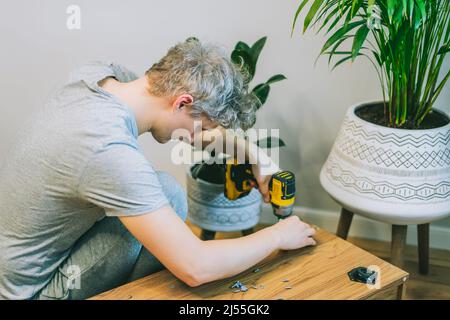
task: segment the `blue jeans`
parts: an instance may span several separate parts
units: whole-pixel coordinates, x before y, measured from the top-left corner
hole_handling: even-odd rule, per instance
[[[74,245],[68,258],[61,264],[49,283],[32,298],[36,299],[85,299],[163,269],[163,265],[148,251],[134,237],[116,217],[106,217],[93,225]],[[182,219],[186,221],[187,211],[187,204],[185,192],[179,183],[170,174],[163,172],[158,172],[158,176],[164,192],[174,210]]]

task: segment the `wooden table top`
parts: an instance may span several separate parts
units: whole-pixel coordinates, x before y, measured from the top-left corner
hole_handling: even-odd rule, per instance
[[[169,299],[173,300],[184,299],[229,299],[233,300],[246,299],[366,299],[385,289],[401,286],[408,278],[408,273],[330,233],[318,228],[315,238],[317,242],[317,246],[288,251],[279,251],[275,252],[249,270],[232,277],[216,281],[192,288],[180,281],[167,270],[161,271],[96,296],[90,299]],[[358,266],[377,266],[380,271],[380,289],[369,288],[366,284],[350,281],[347,272]],[[230,287],[236,280],[240,281],[248,288],[247,292],[235,292]],[[260,268],[258,272],[254,272],[256,268]]]

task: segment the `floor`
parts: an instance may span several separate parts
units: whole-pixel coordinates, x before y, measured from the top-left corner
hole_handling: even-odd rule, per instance
[[[430,270],[429,275],[425,276],[418,273],[417,247],[413,246],[407,246],[405,256],[405,270],[410,273],[410,278],[407,284],[406,299],[450,299],[450,251],[435,249],[430,249]],[[377,241],[358,238],[349,238],[348,241],[385,260],[389,260],[390,248],[390,243],[386,242]],[[218,239],[232,238],[241,236],[240,232],[230,232],[228,233],[219,233],[215,236]],[[200,234],[200,229],[188,222],[189,226],[198,237]],[[267,226],[265,225],[259,225],[254,229],[258,230]]]

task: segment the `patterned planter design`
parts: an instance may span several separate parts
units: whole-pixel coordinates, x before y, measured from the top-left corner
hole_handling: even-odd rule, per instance
[[[354,110],[369,103],[365,103],[349,108],[331,152],[320,173],[320,181],[325,190],[342,206],[354,212],[373,219],[398,225],[428,223],[450,215],[450,124],[438,128],[426,130],[412,130],[388,128],[364,121],[355,115]]]
[[[190,221],[201,228],[213,231],[241,231],[255,226],[259,221],[261,212],[262,198],[258,190],[254,189],[245,197],[232,201],[228,200],[224,195],[224,185],[210,183],[200,179],[194,179],[191,174],[190,168],[187,169],[187,188],[189,215]]]

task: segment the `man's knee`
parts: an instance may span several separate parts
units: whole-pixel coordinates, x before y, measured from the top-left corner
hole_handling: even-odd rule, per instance
[[[157,171],[159,181],[166,196],[170,204],[176,213],[185,221],[187,217],[187,210],[188,212],[187,203],[186,192],[179,182],[170,174],[166,172],[161,171]]]

